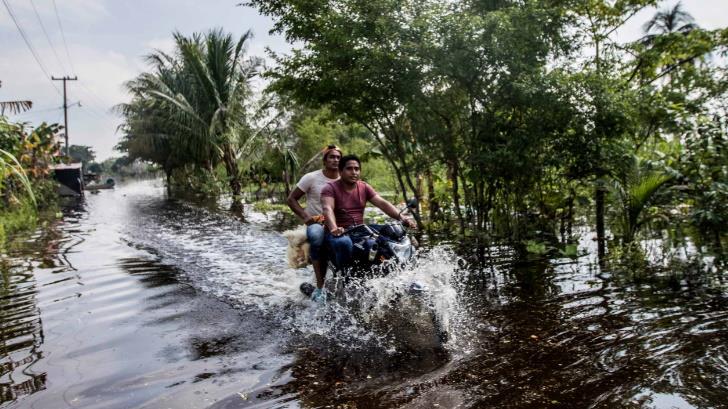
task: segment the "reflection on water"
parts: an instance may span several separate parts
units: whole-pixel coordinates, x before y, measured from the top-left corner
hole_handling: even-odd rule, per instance
[[[48,408],[178,408],[319,407],[394,408],[469,407],[528,408],[723,408],[728,395],[728,296],[723,278],[724,261],[707,258],[698,268],[686,263],[684,278],[632,282],[606,268],[600,268],[590,254],[575,259],[523,260],[508,246],[440,245],[421,255],[418,265],[386,279],[366,282],[369,299],[347,307],[335,303],[318,309],[299,294],[297,285],[312,278],[310,271],[288,269],[284,257],[285,240],[278,233],[292,222],[278,214],[255,213],[248,207],[233,215],[227,203],[200,205],[166,199],[160,184],[145,181],[98,193],[64,211],[64,217],[16,240],[0,260],[3,281],[0,303],[0,406]],[[452,336],[444,348],[416,348],[392,341],[412,332],[392,305],[402,287],[413,278],[425,281],[433,291],[432,306]],[[580,251],[594,254],[588,232],[581,232]],[[373,325],[382,311],[386,322]]]
[[[47,382],[47,372],[36,367],[36,363],[44,358],[43,347],[46,338],[43,322],[47,317],[41,314],[42,299],[37,296],[43,287],[59,285],[75,281],[77,274],[66,258],[66,254],[84,240],[71,229],[65,234],[59,230],[60,222],[52,221],[44,228],[20,238],[8,246],[7,252],[0,255],[0,272],[2,276],[2,293],[0,301],[0,334],[2,345],[0,371],[0,396],[1,402],[13,401],[45,389]],[[83,210],[83,203],[69,208],[68,216],[70,220],[76,219]],[[39,268],[49,272],[47,279],[41,280],[36,273]],[[67,297],[76,298],[77,294],[68,294]]]
[[[37,373],[32,370],[32,364],[41,358],[40,347],[43,341],[43,335],[40,314],[35,301],[36,285],[32,272],[32,267],[26,266],[10,266],[7,260],[3,259],[0,265],[0,270],[2,274],[2,293],[0,301],[0,340],[1,344],[0,353],[3,358],[0,370],[2,382],[0,382],[0,398],[3,402],[15,400],[19,397],[37,392],[45,387],[46,379],[46,373]]]
[[[182,265],[163,263],[164,244],[152,248],[132,234],[139,213],[169,204],[155,184],[144,183],[88,196],[86,201],[64,209],[64,217],[41,228],[36,234],[17,237],[9,251],[0,258],[4,282],[2,326],[4,347],[2,351],[2,404],[11,406],[45,408],[82,407],[114,408],[141,407],[207,407],[220,396],[226,396],[247,385],[256,385],[263,380],[272,378],[289,358],[279,353],[278,335],[266,326],[267,318],[257,310],[229,304],[196,286]],[[144,226],[140,234],[158,229],[162,220]]]

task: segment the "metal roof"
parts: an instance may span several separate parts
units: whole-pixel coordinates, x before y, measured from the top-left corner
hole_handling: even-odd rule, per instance
[[[82,165],[82,163],[73,163],[69,164],[60,164],[52,165],[50,168],[53,170],[64,170],[77,169],[81,169]]]

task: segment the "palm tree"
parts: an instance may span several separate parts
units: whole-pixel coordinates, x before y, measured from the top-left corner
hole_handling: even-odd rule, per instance
[[[217,163],[214,159],[214,150],[204,134],[206,130],[188,117],[183,119],[174,104],[170,104],[164,96],[174,94],[178,100],[193,99],[193,84],[185,74],[184,69],[176,57],[158,51],[146,57],[153,67],[153,72],[144,73],[125,84],[127,90],[132,96],[131,102],[119,105],[115,108],[125,119],[119,128],[123,133],[121,142],[117,145],[117,149],[128,154],[131,159],[142,159],[158,164],[164,169],[168,179],[174,169],[190,164],[209,170]]]
[[[252,129],[250,107],[252,96],[251,81],[256,74],[261,62],[255,58],[244,59],[245,44],[253,35],[248,31],[235,41],[232,36],[219,30],[210,30],[206,35],[195,34],[189,38],[175,32],[176,55],[171,56],[158,51],[148,57],[154,68],[153,72],[143,74],[126,84],[133,97],[132,103],[119,105],[118,109],[125,117],[124,129],[127,134],[127,146],[132,146],[131,139],[135,139],[147,147],[163,147],[167,155],[164,160],[180,164],[190,163],[211,171],[220,161],[224,164],[234,200],[239,200],[241,191],[241,174],[239,163],[256,135]]]
[[[251,81],[256,74],[261,61],[254,58],[243,61],[244,45],[253,36],[249,30],[236,43],[230,34],[224,34],[220,29],[207,32],[203,43],[176,34],[175,38],[182,57],[182,64],[189,69],[191,80],[196,82],[194,109],[190,111],[188,101],[180,101],[171,95],[166,95],[181,111],[183,117],[191,116],[194,121],[207,127],[205,134],[217,151],[225,166],[234,200],[239,199],[241,191],[240,175],[238,161],[242,155],[242,150],[255,135],[249,122],[249,102],[252,96]]]
[[[643,30],[646,35],[645,38],[653,39],[657,35],[669,34],[678,32],[683,33],[687,33],[699,27],[694,22],[694,18],[687,12],[683,9],[681,1],[673,7],[660,10],[648,21],[643,26]],[[654,30],[656,33],[652,33]]]
[[[663,56],[671,54],[671,48],[687,39],[688,35],[700,29],[690,14],[683,9],[682,3],[678,2],[673,7],[660,10],[648,21],[643,26],[644,36],[639,41],[646,51],[639,58],[630,80],[641,71],[650,73],[649,78],[650,82],[666,77],[666,84],[673,83],[674,77],[673,72],[685,64],[695,64],[701,61],[701,53],[687,58],[683,55],[674,56],[664,61]]]
[[[620,205],[619,226],[625,244],[632,242],[639,228],[651,220],[654,216],[646,214],[646,210],[654,204],[658,195],[668,184],[673,179],[671,176],[658,171],[649,169],[646,163],[635,156],[632,162],[621,178],[612,180],[611,190]]]
[[[32,108],[32,101],[26,100],[22,100],[18,101],[0,101],[0,115],[5,115],[6,110],[11,114],[15,114],[26,111]],[[2,87],[2,81],[0,81],[0,87]]]

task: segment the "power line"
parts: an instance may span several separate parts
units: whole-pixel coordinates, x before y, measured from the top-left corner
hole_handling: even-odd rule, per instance
[[[88,101],[84,103],[84,108],[87,108],[86,112],[92,113],[96,116],[103,120],[108,120],[108,118],[112,116],[103,109],[103,104],[98,104],[92,97],[88,92],[84,92],[85,98],[80,95],[81,91],[77,87],[76,91],[80,91],[72,94],[78,99]],[[94,105],[100,105],[100,108],[94,107]],[[83,81],[79,80],[79,85]],[[83,88],[87,88],[82,86]]]
[[[85,85],[84,81],[80,81],[79,83],[87,95],[88,96],[89,96],[105,115],[107,115],[111,116],[112,115],[108,113],[108,109],[105,109],[105,105],[106,105],[103,101],[92,89]]]
[[[85,91],[86,95],[90,97],[94,104],[98,105],[103,115],[102,115],[97,112],[93,112],[95,114],[101,116],[106,115],[111,116],[106,109],[103,109],[104,105],[103,101],[97,96],[95,92],[88,87],[82,79],[78,82]],[[67,58],[72,70],[75,75],[75,71],[65,37],[65,35],[58,10],[57,5],[55,0],[52,0],[53,6],[57,21],[61,34]],[[86,104],[87,107],[91,108],[90,104]],[[92,112],[97,110],[92,109]]]
[[[52,0],[54,10],[59,28],[61,33],[62,41],[63,42],[67,58],[73,74],[75,75],[76,71],[73,65],[71,57],[68,48],[62,24],[59,15],[57,6],[55,0]]]
[[[93,114],[88,118],[94,117],[99,120],[103,122],[107,122],[109,119],[108,117],[101,113],[97,110],[93,108],[88,104],[84,103],[79,112],[87,115],[89,114]]]
[[[14,115],[16,117],[23,116],[32,115],[40,113],[55,111],[62,110],[63,108],[61,105],[60,107],[56,107],[40,109],[33,109]]]
[[[50,37],[43,23],[39,13],[33,1],[34,0],[29,0],[40,26],[51,49],[56,58],[56,59],[64,73],[68,71],[57,53],[56,48],[52,42]]]
[[[51,82],[51,84],[58,94],[61,95],[60,91],[52,80],[51,76],[35,50],[15,16],[14,12],[9,4],[6,0],[2,0],[3,3],[20,34],[34,58],[41,69],[46,76]]]

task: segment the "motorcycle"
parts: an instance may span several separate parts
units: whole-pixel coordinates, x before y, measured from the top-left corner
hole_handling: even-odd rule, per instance
[[[359,224],[348,227],[343,233],[351,238],[353,246],[351,261],[348,265],[336,265],[333,257],[329,257],[328,266],[334,277],[334,289],[327,292],[330,300],[345,300],[350,309],[362,312],[362,308],[373,308],[364,306],[360,301],[364,299],[371,299],[373,295],[367,286],[368,280],[384,277],[412,266],[415,260],[416,240],[408,235],[406,227],[398,221],[391,221],[385,224]],[[438,320],[427,286],[416,280],[406,284],[406,288],[388,299],[387,305],[375,321],[375,326],[384,327],[385,332],[392,332],[386,328],[396,328],[398,340],[412,348],[440,348],[447,340],[447,333]],[[315,289],[311,283],[303,283],[299,289],[309,298]],[[417,211],[417,200],[413,198],[399,214],[407,210]]]

